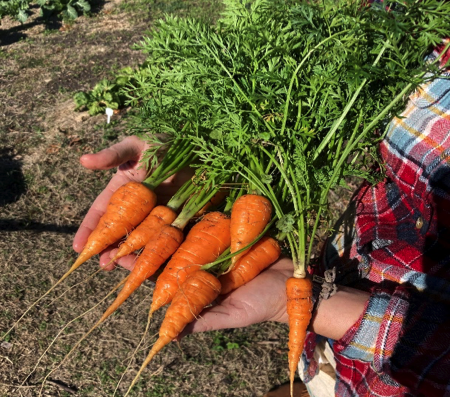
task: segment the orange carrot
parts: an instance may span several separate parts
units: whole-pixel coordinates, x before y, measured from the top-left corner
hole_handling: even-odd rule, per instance
[[[157,197],[155,193],[142,184],[137,182],[129,182],[118,189],[112,196],[107,207],[106,211],[99,221],[97,226],[90,235],[86,244],[70,271],[74,270],[80,265],[95,255],[100,253],[110,245],[116,242],[132,230],[145,219],[145,218],[155,206]]]
[[[170,303],[175,293],[189,274],[197,270],[203,265],[214,261],[230,244],[230,221],[227,216],[219,212],[211,212],[204,216],[202,220],[193,227],[188,234],[185,240],[173,256],[157,280],[154,292],[150,313],[154,312],[166,304]]]
[[[152,348],[133,381],[126,395],[127,395],[138,379],[143,370],[160,350],[178,336],[188,324],[198,317],[204,308],[215,300],[220,292],[221,285],[219,280],[211,274],[202,270],[197,270],[188,276],[175,295],[171,304],[167,310],[165,317],[161,325],[158,339]]]
[[[293,384],[295,375],[306,337],[306,331],[312,316],[313,303],[312,300],[312,283],[310,279],[304,278],[299,278],[291,277],[286,281],[287,305],[287,312],[289,320],[289,340],[288,344],[289,350],[288,356],[290,376],[291,396],[293,395]]]
[[[96,227],[91,233],[85,246],[75,262],[63,276],[49,289],[32,304],[27,309],[8,331],[8,335],[17,324],[18,324],[31,309],[53,290],[82,264],[95,255],[100,253],[110,245],[116,242],[128,233],[141,222],[150,212],[155,207],[157,198],[154,192],[141,183],[135,182],[129,182],[116,190],[111,197],[106,210]]]
[[[177,249],[183,240],[183,232],[178,228],[171,225],[164,225],[157,236],[148,242],[140,256],[139,256],[133,269],[129,275],[127,281],[115,300],[102,316],[99,323],[103,322],[106,318],[112,314],[145,280],[153,275],[159,268]]]
[[[273,263],[279,258],[281,251],[280,247],[277,241],[271,237],[265,236],[251,247],[248,253],[243,256],[233,267],[229,272],[219,277],[222,287],[221,294],[226,294],[234,290],[250,281],[266,268]]]
[[[232,254],[248,245],[258,237],[271,219],[272,206],[269,200],[262,196],[249,194],[238,198],[233,205],[231,213],[231,252]],[[248,249],[232,257],[232,265],[234,265],[248,250]]]
[[[115,256],[111,261],[115,261],[145,246],[147,242],[157,236],[163,225],[170,224],[174,221],[177,215],[175,211],[165,206],[160,205],[155,207],[145,219],[130,234],[125,241],[119,248]]]

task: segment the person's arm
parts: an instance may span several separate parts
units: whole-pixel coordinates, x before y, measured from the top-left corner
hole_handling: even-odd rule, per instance
[[[345,334],[358,320],[363,314],[371,293],[344,286],[338,286],[337,292],[328,299],[322,300],[318,306],[316,311],[313,315],[310,330],[318,334],[334,340],[340,340]]]

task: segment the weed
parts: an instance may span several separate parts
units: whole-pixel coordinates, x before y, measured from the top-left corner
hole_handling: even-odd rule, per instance
[[[222,332],[216,332],[213,339],[213,345],[212,349],[218,352],[222,352],[226,350],[231,350],[240,349],[241,345],[235,341],[231,340],[228,335],[227,335]],[[245,341],[244,344],[246,343]]]
[[[48,323],[44,321],[42,321],[39,326],[39,330],[42,332],[46,330],[48,325]]]

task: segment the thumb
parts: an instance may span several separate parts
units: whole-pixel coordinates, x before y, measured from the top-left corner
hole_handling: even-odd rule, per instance
[[[95,154],[86,154],[80,157],[80,163],[86,168],[94,170],[103,170],[117,167],[129,161],[138,161],[142,153],[147,146],[145,143],[135,136],[131,136],[118,143]]]

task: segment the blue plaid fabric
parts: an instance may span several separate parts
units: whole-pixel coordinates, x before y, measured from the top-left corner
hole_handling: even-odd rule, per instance
[[[336,233],[329,239],[323,252],[321,272],[334,266],[338,268],[337,283],[369,291],[371,295],[363,314],[343,338],[333,344],[337,368],[336,396],[450,396],[450,72],[443,77],[430,82],[412,95],[407,107],[401,116],[393,120],[380,149],[386,168],[386,179],[375,186],[364,183],[355,195],[355,199],[336,226]],[[306,368],[304,375],[306,381],[314,377],[319,369],[312,355],[318,336],[311,333],[307,338],[303,358]],[[432,58],[438,56],[446,42],[433,53]],[[446,63],[450,56],[448,50],[441,60]]]

